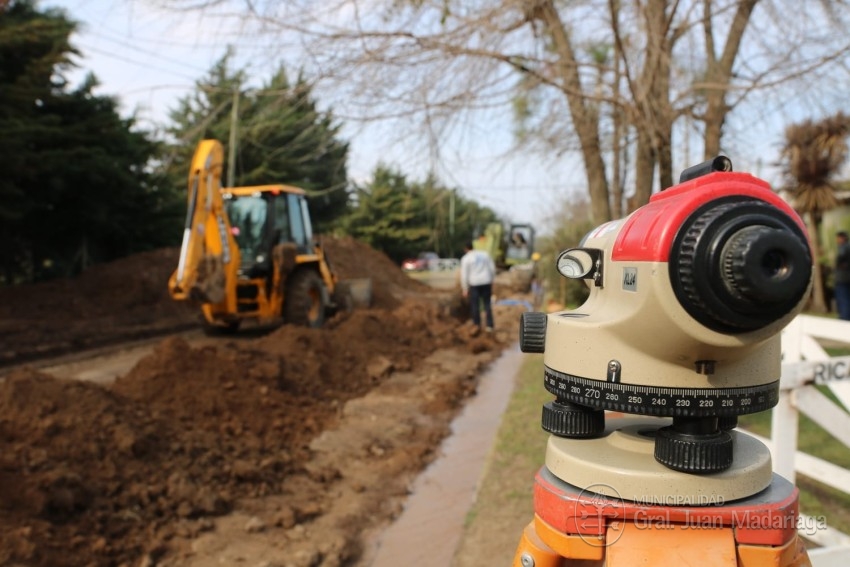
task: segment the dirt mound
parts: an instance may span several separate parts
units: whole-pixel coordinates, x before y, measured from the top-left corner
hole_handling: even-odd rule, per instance
[[[342,278],[373,277],[376,307],[337,315],[322,330],[285,326],[258,338],[193,345],[178,337],[165,339],[129,372],[108,386],[58,380],[29,369],[12,371],[0,385],[0,564],[33,567],[107,565],[213,565],[242,563],[249,557],[276,558],[277,563],[299,567],[349,564],[360,555],[362,530],[380,525],[396,514],[410,480],[432,457],[461,401],[474,391],[476,374],[511,341],[516,318],[509,308],[496,316],[502,339],[471,335],[469,328],[446,312],[441,293],[408,278],[384,256],[352,240],[325,240],[330,258]],[[132,335],[140,326],[160,324],[156,314],[177,323],[195,319],[167,296],[164,283],[177,257],[168,249],[93,268],[79,279],[2,290],[0,315],[32,325],[32,352],[46,352],[63,342],[76,345]],[[21,350],[25,335],[6,326],[3,337],[6,348]],[[229,552],[248,543],[257,547],[254,552]],[[65,306],[60,317],[48,318],[48,313]]]
[[[92,266],[76,278],[55,280],[36,284],[0,287],[0,366],[158,335],[200,325],[200,309],[186,302],[176,302],[168,295],[167,282],[177,265],[180,249],[168,248],[137,254],[111,263]],[[373,304],[380,308],[396,308],[400,299],[411,295],[435,293],[429,287],[408,278],[384,254],[350,238],[322,237],[322,243],[340,279],[371,278],[373,287]]]
[[[326,237],[320,241],[327,253],[328,261],[341,279],[371,278],[373,289],[373,306],[384,308],[392,308],[398,305],[400,298],[414,295],[434,293],[434,289],[408,277],[385,255],[376,251],[367,245],[349,237],[334,238]]]
[[[78,277],[27,285],[0,287],[0,364],[8,364],[151,336],[198,325],[198,310],[187,304],[171,300],[167,290],[167,281],[177,262],[179,251],[175,249],[162,249],[139,254],[110,263],[92,266]]]
[[[229,512],[237,499],[281,494],[291,475],[302,474],[321,485],[336,478],[339,473],[304,470],[311,457],[310,443],[319,433],[337,426],[344,403],[373,391],[392,376],[419,368],[426,355],[446,346],[476,351],[458,321],[444,318],[432,304],[409,302],[392,311],[370,310],[335,319],[333,328],[321,330],[285,327],[254,341],[193,348],[180,338],[168,339],[124,377],[109,387],[55,380],[31,370],[13,372],[0,387],[0,502],[0,564],[15,561],[34,566],[122,565],[146,555],[155,558],[166,551],[172,538],[198,535],[212,526],[206,518]],[[452,408],[466,393],[444,387],[423,409],[434,414]],[[407,470],[418,470],[444,430],[404,459]],[[295,516],[315,515],[308,502],[295,498],[289,504]],[[499,350],[491,341],[489,350]]]

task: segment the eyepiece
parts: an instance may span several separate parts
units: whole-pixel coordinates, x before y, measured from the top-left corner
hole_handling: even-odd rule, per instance
[[[704,162],[690,167],[681,172],[679,183],[683,183],[692,179],[714,172],[732,172],[732,162],[728,157],[720,155]]]
[[[796,297],[800,289],[806,290],[811,270],[801,269],[809,263],[807,250],[796,236],[784,230],[764,226],[751,226],[740,230],[729,239],[722,252],[723,272],[723,279],[730,294],[740,299],[767,303],[781,302],[790,297]]]
[[[799,225],[785,213],[763,201],[747,197],[732,197],[712,202],[697,210],[686,220],[674,241],[670,259],[670,275],[677,298],[692,317],[707,327],[720,332],[747,332],[762,328],[783,317],[797,307],[808,289],[812,268],[812,261],[807,239]]]

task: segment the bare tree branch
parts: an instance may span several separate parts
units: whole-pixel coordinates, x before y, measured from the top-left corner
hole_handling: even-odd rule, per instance
[[[702,130],[705,156],[718,154],[727,118],[736,108],[764,92],[782,99],[781,90],[828,71],[840,70],[846,83],[849,43],[843,32],[847,15],[843,0],[822,0],[802,14],[795,0],[628,0],[585,0],[571,3],[549,0],[344,0],[317,2],[309,0],[158,0],[181,10],[207,9],[218,14],[240,14],[245,30],[300,42],[305,68],[333,99],[336,116],[357,121],[400,120],[406,126],[396,131],[425,139],[432,160],[445,155],[440,143],[456,128],[473,124],[476,113],[501,111],[505,115],[518,105],[523,108],[517,144],[544,150],[554,157],[577,151],[581,156],[594,219],[601,222],[619,213],[626,176],[620,169],[625,154],[634,156],[632,207],[644,203],[654,189],[672,184],[677,132],[689,136],[698,128]],[[823,25],[804,25],[796,19],[812,18]]]

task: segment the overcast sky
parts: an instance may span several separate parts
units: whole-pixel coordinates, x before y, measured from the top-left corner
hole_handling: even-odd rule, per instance
[[[298,45],[286,45],[287,37],[252,34],[235,24],[232,18],[217,18],[215,13],[179,13],[158,11],[144,0],[42,0],[42,7],[60,7],[81,24],[79,33],[71,40],[82,53],[79,71],[70,78],[80,80],[85,72],[92,71],[102,83],[98,93],[118,96],[124,113],[136,112],[142,126],[151,130],[165,122],[169,111],[222,56],[228,44],[236,46],[236,65],[245,68],[257,87],[282,63],[293,72],[300,67]],[[458,188],[462,195],[492,208],[508,220],[537,223],[543,229],[570,194],[583,193],[584,177],[577,155],[544,160],[537,156],[510,152],[512,144],[511,117],[497,114],[478,120],[467,120],[455,129],[447,142],[429,150],[426,140],[398,142],[399,123],[360,124],[345,119],[343,137],[350,141],[349,177],[360,182],[368,179],[377,163],[391,164],[414,180],[422,180],[432,170],[445,185]],[[777,185],[781,180],[776,166],[785,124],[806,117],[806,108],[794,108],[785,101],[772,106],[763,102],[738,109],[729,122],[724,145],[737,171],[749,171]],[[701,146],[677,148],[678,167],[690,166],[701,158]]]

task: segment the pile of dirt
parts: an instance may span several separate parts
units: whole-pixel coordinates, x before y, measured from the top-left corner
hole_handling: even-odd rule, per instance
[[[474,391],[476,376],[513,338],[516,316],[509,308],[497,313],[498,337],[472,335],[467,326],[444,309],[445,295],[408,278],[383,255],[349,239],[324,243],[341,278],[372,277],[375,307],[335,316],[323,330],[285,326],[257,339],[194,345],[179,337],[165,339],[130,372],[108,386],[58,380],[30,368],[13,370],[0,385],[0,564],[32,567],[106,565],[125,566],[233,564],[262,559],[265,564],[297,567],[354,565],[361,552],[363,531],[387,523],[397,512],[412,477],[430,461],[462,401]],[[172,315],[180,310],[162,289],[175,259],[172,251],[159,251],[96,268],[77,280],[5,290],[2,299],[17,298],[2,314],[34,323],[33,335],[50,343],[55,320],[40,322],[55,307],[66,306],[59,320],[71,323],[60,340],[83,345],[109,320],[116,337],[133,335],[125,329],[157,324],[156,314]],[[176,325],[193,320],[194,315],[181,314],[171,319]]]
[[[29,285],[0,287],[0,364],[4,365],[147,337],[196,326],[199,321],[199,309],[186,303],[173,301],[168,294],[167,281],[177,264],[179,249],[173,248],[152,251],[131,256],[111,263],[92,266],[77,278],[61,279]]]
[[[29,285],[0,287],[0,367],[50,356],[55,356],[92,348],[160,335],[178,330],[199,327],[200,308],[187,302],[174,301],[167,292],[167,281],[178,264],[179,248],[167,248],[134,255],[111,263],[92,266],[77,278],[61,279]],[[340,279],[372,278],[373,304],[380,308],[394,308],[403,297],[433,294],[431,288],[408,278],[386,256],[351,238],[323,237],[322,242],[330,262]]]
[[[434,290],[428,286],[410,278],[401,271],[386,255],[377,253],[361,242],[349,237],[331,238],[333,237],[323,237],[321,243],[327,254],[328,262],[341,279],[372,278],[372,306],[383,308],[392,308],[398,305],[401,298],[412,296],[433,294]]]

